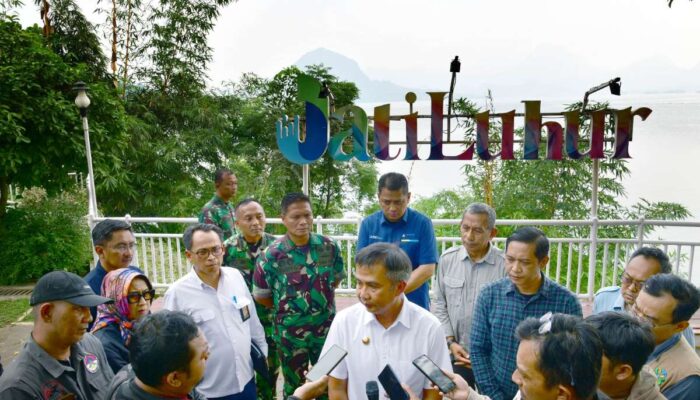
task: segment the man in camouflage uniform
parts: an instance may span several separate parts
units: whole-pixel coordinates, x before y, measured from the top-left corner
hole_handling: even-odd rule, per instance
[[[224,242],[225,248],[224,265],[236,268],[241,272],[248,286],[249,290],[253,290],[252,283],[256,260],[275,239],[273,235],[264,232],[266,221],[264,210],[258,202],[249,198],[238,203],[235,208],[236,225],[238,233],[229,238]],[[268,400],[273,400],[275,393],[275,384],[277,380],[277,373],[279,366],[279,360],[275,343],[272,339],[273,334],[271,310],[256,302],[257,314],[263,326],[268,347],[268,365],[271,384],[259,375],[256,375],[257,394],[259,399]]]
[[[339,246],[332,239],[311,232],[313,217],[309,198],[301,193],[290,193],[283,198],[281,207],[283,223],[288,233],[270,245],[257,262],[254,277],[254,294],[256,301],[273,309],[274,339],[277,343],[284,379],[284,395],[289,396],[302,382],[303,374],[309,363],[316,364],[335,313],[334,290],[345,276]]]
[[[237,190],[237,179],[234,173],[225,168],[216,169],[215,176],[215,185],[216,191],[214,197],[204,205],[199,214],[198,219],[200,223],[212,224],[221,228],[224,234],[224,240],[228,239],[236,233],[235,228],[235,211],[233,207],[229,202],[235,195]]]

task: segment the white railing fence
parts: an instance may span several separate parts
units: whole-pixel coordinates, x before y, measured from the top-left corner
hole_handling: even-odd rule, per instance
[[[545,273],[581,297],[589,297],[600,287],[619,284],[619,276],[631,254],[640,246],[652,246],[662,248],[670,257],[675,273],[698,284],[700,276],[694,269],[695,252],[700,243],[692,241],[650,240],[645,238],[645,227],[671,227],[700,228],[700,222],[648,220],[497,220],[497,226],[522,226],[526,225],[542,227],[550,226],[581,227],[581,237],[550,238],[550,259]],[[157,287],[166,288],[191,268],[184,255],[184,247],[181,240],[183,234],[163,233],[136,233],[137,243],[133,264],[142,268]],[[353,264],[360,219],[326,219],[318,217],[314,219],[315,232],[328,235],[338,241],[344,256],[348,278],[341,283],[338,293],[354,293]],[[131,223],[137,232],[145,230],[138,225],[171,224],[188,224],[196,222],[195,218],[127,217],[108,218],[124,220]],[[626,227],[628,232],[635,232],[634,237],[604,238],[599,235],[607,227]],[[450,247],[462,244],[459,236],[438,236],[437,241],[439,254]],[[432,221],[436,229],[446,226],[458,233],[459,219],[436,219]],[[498,247],[505,248],[505,237],[497,237],[494,241]],[[267,225],[281,225],[280,218],[268,218]],[[588,259],[592,248],[595,252],[595,263]],[[89,222],[93,224],[107,218],[94,218]],[[598,229],[598,235],[590,235],[590,229]],[[593,282],[589,287],[589,278],[592,274]]]

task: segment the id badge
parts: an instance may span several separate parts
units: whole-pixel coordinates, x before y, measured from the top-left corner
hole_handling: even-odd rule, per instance
[[[247,321],[250,317],[249,305],[245,305],[245,306],[239,309],[240,314],[243,322]]]

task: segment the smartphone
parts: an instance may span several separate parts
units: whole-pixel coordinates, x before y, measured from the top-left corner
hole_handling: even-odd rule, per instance
[[[310,381],[315,381],[320,379],[325,375],[329,374],[347,355],[347,351],[336,345],[333,345],[318,361],[306,375],[306,379]]]
[[[414,360],[413,359],[413,364],[434,384],[437,386],[442,393],[448,393],[455,389],[456,385],[433,361],[426,355],[422,355]]]
[[[381,384],[388,396],[390,400],[409,400],[409,397],[405,390],[402,388],[399,380],[393,370],[388,363],[381,372],[378,377]]]

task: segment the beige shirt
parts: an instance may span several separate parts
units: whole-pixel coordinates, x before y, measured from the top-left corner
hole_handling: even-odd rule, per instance
[[[483,287],[506,276],[503,252],[491,244],[486,255],[480,260],[472,261],[464,245],[459,245],[446,250],[440,257],[436,273],[436,284],[434,289],[436,298],[433,307],[433,311],[441,323],[445,336],[453,336],[465,349],[469,350],[469,341],[473,312],[478,294]]]

